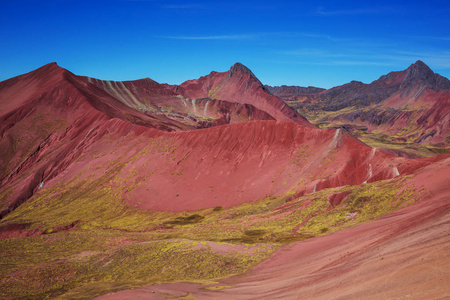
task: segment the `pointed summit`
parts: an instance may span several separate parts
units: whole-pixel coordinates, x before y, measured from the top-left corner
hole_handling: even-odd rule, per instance
[[[233,78],[234,76],[238,76],[244,74],[246,74],[250,76],[250,78],[251,78],[257,82],[262,85],[262,84],[259,80],[252,72],[250,69],[241,63],[237,62],[232,66],[228,72],[228,76],[229,78]]]
[[[45,65],[37,69],[26,74],[25,76],[31,76],[36,79],[47,79],[51,77],[53,78],[57,78],[61,79],[64,74],[70,72],[65,69],[59,66],[56,62],[52,62]]]
[[[248,67],[239,62],[237,62],[230,68],[229,72],[230,76],[232,76],[237,73],[243,73],[248,74],[254,76],[255,76]]]
[[[47,64],[42,67],[50,67],[54,68],[56,67],[60,68],[57,63],[58,62],[51,62]]]
[[[413,64],[411,65],[405,70],[406,74],[401,85],[401,88],[405,88],[418,85],[425,85],[432,88],[437,89],[450,90],[450,81],[446,78],[440,75],[435,73],[422,61],[418,60]]]
[[[428,81],[429,79],[434,77],[434,73],[426,64],[419,60],[417,62],[413,64],[408,67],[406,77],[408,77],[411,79]]]
[[[59,66],[56,62],[52,62],[47,64],[46,64],[39,68],[34,71],[50,71],[61,70],[65,70]]]
[[[235,63],[227,72],[212,72],[208,75],[197,79],[184,82],[175,91],[185,98],[196,99],[208,98],[214,100],[226,101],[232,103],[236,103],[253,106],[269,115],[274,119],[281,121],[291,121],[306,127],[315,128],[312,124],[281,100],[269,92],[252,72],[249,68],[240,63]]]

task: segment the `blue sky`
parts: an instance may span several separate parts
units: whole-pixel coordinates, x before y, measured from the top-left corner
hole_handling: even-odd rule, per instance
[[[236,61],[248,66],[263,83],[273,85],[317,86],[327,88],[355,80],[368,83],[391,71],[403,70],[420,58],[442,76],[450,77],[450,0],[410,1],[311,1],[238,1],[114,0],[104,1],[64,0],[0,0],[0,81],[25,73],[53,61],[76,74],[111,80],[130,80],[149,77],[161,83],[176,84],[208,74],[212,71],[227,71]]]

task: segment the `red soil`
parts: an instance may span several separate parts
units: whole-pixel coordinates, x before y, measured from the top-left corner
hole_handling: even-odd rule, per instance
[[[199,284],[178,283],[155,285],[102,296],[96,299],[163,299],[168,295],[186,296],[190,293],[198,299],[392,299],[443,299],[450,296],[450,257],[449,253],[450,237],[449,233],[450,217],[450,207],[447,202],[450,196],[448,172],[450,171],[450,160],[447,159],[424,169],[407,182],[425,188],[429,193],[429,197],[423,201],[383,217],[375,221],[337,232],[330,235],[299,242],[283,248],[255,268],[248,274],[222,280],[214,286],[231,286],[231,288],[215,291],[207,291]]]
[[[48,188],[57,182],[67,182],[83,171],[85,176],[105,173],[111,161],[120,156],[127,165],[115,178],[141,184],[130,191],[123,191],[122,198],[130,204],[145,209],[168,210],[174,211],[195,210],[218,206],[228,207],[263,198],[269,195],[280,195],[293,188],[310,193],[326,188],[393,178],[400,174],[409,174],[422,167],[432,163],[433,159],[423,160],[409,160],[407,166],[404,158],[393,157],[380,151],[376,151],[354,139],[335,130],[327,131],[302,127],[290,122],[260,121],[220,126],[196,131],[166,133],[141,127],[134,127],[111,120],[101,125],[90,133],[91,140],[84,142],[78,161],[70,163],[58,177],[44,179]],[[148,144],[157,144],[168,151],[162,151],[148,148]],[[115,134],[108,135],[106,129],[114,130]],[[126,178],[133,171],[133,178]],[[101,157],[91,158],[102,153]]]
[[[38,230],[29,230],[26,228],[30,225],[28,224],[7,224],[9,225],[4,225],[0,226],[0,239],[23,237],[37,236],[42,235],[42,232]]]
[[[300,195],[328,188],[394,178],[398,176],[412,175],[409,184],[424,185],[429,192],[427,200],[382,219],[324,237],[298,243],[284,249],[256,268],[246,277],[236,277],[223,282],[236,288],[215,293],[202,291],[192,285],[171,285],[154,287],[160,289],[191,291],[202,297],[243,298],[303,297],[307,298],[354,297],[394,297],[408,293],[433,297],[434,292],[444,296],[448,275],[448,233],[443,225],[448,225],[448,188],[449,154],[426,159],[408,159],[394,156],[371,148],[339,130],[318,130],[275,97],[268,94],[250,71],[238,63],[225,73],[217,73],[174,87],[156,84],[148,80],[115,85],[119,88],[110,89],[108,84],[76,76],[53,63],[30,73],[0,83],[0,196],[0,218],[31,198],[38,190],[68,182],[81,173],[86,179],[90,174],[99,177],[111,170],[114,161],[120,159],[118,170],[111,179],[98,185],[99,189],[106,185],[123,190],[120,196],[129,204],[145,209],[182,211],[221,206],[227,207],[289,192]],[[221,108],[229,108],[230,116],[224,123],[236,123],[198,130],[182,131],[199,125],[199,118],[188,124],[173,116],[142,111],[131,105],[140,105],[132,98],[156,91],[172,100],[178,96],[209,99],[198,100],[205,116],[222,117],[219,113]],[[29,235],[24,224],[1,229],[3,237]],[[262,118],[255,122],[239,123],[238,112],[245,112],[246,120]],[[196,111],[192,102],[180,115]],[[414,274],[419,266],[433,271]],[[220,108],[208,111],[209,104]],[[437,112],[431,118],[444,117]],[[377,248],[384,249],[380,258]]]

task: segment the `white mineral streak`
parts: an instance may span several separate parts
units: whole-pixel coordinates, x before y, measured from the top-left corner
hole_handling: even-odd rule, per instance
[[[204,108],[204,113],[203,114],[206,118],[207,116],[207,109],[209,102],[210,101],[207,101]]]
[[[123,82],[118,83],[120,84],[122,88],[129,96],[132,102],[134,102],[134,105],[137,106],[139,105],[139,102],[137,98],[133,95],[131,91],[127,88],[126,87]]]
[[[331,142],[331,145],[333,149],[337,147],[338,141],[340,134],[340,130],[342,129],[338,128],[340,129],[337,129],[333,138]]]
[[[399,176],[400,174],[397,167],[393,167],[393,171],[395,176]]]
[[[193,111],[195,116],[197,114],[196,103],[196,99],[192,99]]]

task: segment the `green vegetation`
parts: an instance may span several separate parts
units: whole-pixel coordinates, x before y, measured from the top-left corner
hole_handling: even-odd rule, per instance
[[[197,282],[208,284],[225,277],[245,272],[265,258],[282,245],[326,234],[373,219],[414,202],[421,194],[413,186],[401,189],[405,178],[375,182],[368,184],[323,190],[291,200],[293,194],[271,197],[229,208],[217,207],[189,213],[180,213],[145,211],[124,204],[118,191],[123,186],[104,188],[102,182],[112,180],[114,174],[124,172],[124,165],[119,159],[112,164],[107,173],[99,177],[80,174],[77,178],[66,184],[43,190],[4,219],[0,224],[30,224],[28,229],[43,232],[41,236],[0,240],[0,264],[0,297],[6,299],[21,298],[40,299],[58,296],[62,298],[89,298],[112,291],[165,282],[182,281]],[[345,191],[351,192],[347,198],[333,209],[328,202],[328,195]],[[76,226],[71,230],[59,229],[65,226],[70,227],[75,221]],[[222,252],[216,249],[229,249]]]
[[[177,147],[175,141],[166,142],[162,139],[154,138],[151,143],[146,142],[130,144],[130,151],[121,151],[124,155],[117,155],[117,147],[101,152],[85,152],[78,160],[101,161],[108,165],[105,172],[100,172],[94,163],[70,181],[43,189],[1,221],[0,225],[27,224],[27,230],[41,232],[40,236],[0,240],[0,298],[9,299],[19,298],[38,299],[57,297],[64,299],[89,298],[112,291],[165,282],[184,281],[211,284],[222,278],[246,272],[283,245],[331,233],[341,229],[371,220],[414,202],[421,193],[412,187],[403,188],[406,177],[355,186],[327,189],[300,197],[292,197],[300,191],[294,189],[278,197],[271,197],[229,208],[219,206],[192,212],[168,212],[144,211],[125,202],[144,181],[151,180],[152,172],[141,172],[148,162],[147,153],[157,153],[169,160],[175,159],[174,151]],[[310,148],[306,145],[298,148],[291,165],[299,164],[310,155]],[[349,191],[347,198],[333,209],[328,201],[329,195]],[[324,169],[334,158],[334,152],[330,151],[323,161]],[[113,159],[106,160],[109,154],[115,154]],[[108,142],[114,145],[115,141],[112,137]],[[132,167],[131,162],[141,162]]]

